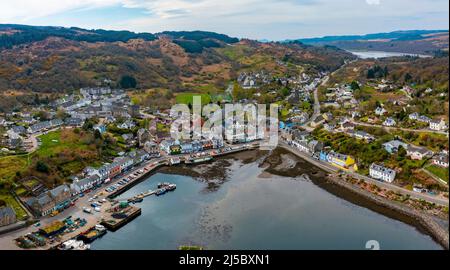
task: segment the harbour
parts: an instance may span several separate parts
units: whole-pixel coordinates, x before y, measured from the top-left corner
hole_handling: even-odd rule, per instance
[[[179,164],[173,164],[165,159],[153,160],[112,180],[112,184],[117,186],[116,190],[107,191],[111,186],[100,189],[92,199],[99,201],[90,203],[94,210],[83,207],[85,219],[76,218],[84,226],[82,230],[64,226],[62,234],[39,246],[35,244],[30,247],[41,249],[113,249],[117,248],[134,249],[176,249],[182,246],[193,246],[207,249],[260,248],[246,242],[247,232],[240,232],[249,228],[244,224],[234,224],[231,217],[226,218],[221,214],[211,212],[217,203],[237,192],[239,195],[241,188],[245,191],[246,181],[251,181],[251,191],[247,191],[235,198],[236,202],[226,202],[232,206],[242,205],[242,208],[235,209],[230,212],[225,208],[220,211],[232,216],[240,216],[246,204],[252,205],[261,198],[277,201],[277,197],[283,198],[288,190],[297,192],[295,198],[302,194],[297,185],[308,185],[325,197],[334,196],[316,185],[317,179],[327,178],[325,174],[303,159],[296,159],[295,174],[281,177],[267,172],[261,158],[271,158],[271,152],[251,151],[254,147],[246,145],[208,155],[194,166],[185,158],[179,158]],[[342,199],[338,199],[340,203],[346,204],[359,211],[369,211],[372,218],[384,220],[389,224],[387,231],[399,226],[415,237],[406,236],[394,241],[388,241],[387,249],[398,247],[403,248],[411,247],[411,243],[403,247],[403,241],[417,241],[426,248],[440,249],[440,246],[427,235],[411,226],[359,206]],[[159,244],[155,244],[154,240],[135,243],[132,239],[128,244],[128,232],[146,224],[150,220],[157,223],[149,226],[153,228],[162,219],[167,227],[158,228],[170,236]],[[257,240],[259,246],[272,249],[303,249],[296,243],[291,243],[289,239],[282,244],[272,239],[266,243]],[[104,226],[109,232],[97,237],[95,231],[92,240],[83,237],[97,226]],[[290,195],[294,201],[276,202],[279,208],[271,210],[277,212],[285,205],[300,203]],[[267,222],[259,210],[251,217],[258,222]],[[295,219],[294,223],[302,223],[296,215],[303,216],[304,212],[291,213],[289,219]],[[125,237],[114,247],[108,244],[111,239]],[[263,180],[272,183],[268,187],[260,186]],[[167,194],[179,188],[183,194]],[[175,223],[181,223],[183,227],[169,229]],[[288,228],[275,227],[269,230],[283,231]],[[258,188],[269,189],[258,195]],[[235,231],[239,231],[240,238],[235,240]],[[286,181],[296,185],[283,187]],[[260,201],[261,206],[268,207],[265,201]],[[358,250],[364,246],[349,246]],[[298,207],[311,214],[311,210]],[[249,166],[248,171],[239,168]],[[281,171],[289,171],[293,168],[285,168]],[[300,200],[308,206],[312,203]],[[295,226],[288,222],[287,227]],[[318,250],[325,246],[317,245]],[[141,231],[150,233],[143,228]],[[334,222],[332,219],[324,222]],[[334,219],[339,217],[331,215]],[[259,233],[271,233],[268,231]],[[265,238],[260,234],[261,239]]]
[[[186,166],[162,168],[148,178],[119,196],[116,200],[121,200],[154,188],[156,184],[166,181],[176,184],[182,195],[176,193],[161,197],[149,196],[140,205],[143,214],[127,226],[96,241],[91,245],[91,249],[176,249],[181,246],[194,246],[206,249],[251,249],[255,248],[286,249],[305,249],[313,247],[314,249],[343,248],[342,243],[344,238],[349,249],[364,249],[367,239],[379,239],[383,249],[407,248],[420,249],[424,248],[441,249],[431,238],[411,226],[355,205],[332,195],[301,177],[281,177],[274,175],[266,175],[263,168],[259,168],[259,163],[254,161],[247,163],[241,160],[225,159],[229,164],[225,169],[230,173],[218,189],[210,190],[208,183],[218,181],[213,179],[200,180],[196,177],[181,175],[191,167]],[[215,164],[205,164],[193,170],[203,173]],[[330,232],[326,225],[332,221],[337,228]],[[308,163],[301,163],[300,168],[306,165],[305,172],[309,171]],[[256,222],[261,225],[257,228],[249,225]],[[348,227],[349,221],[357,227]],[[310,178],[315,176],[310,172]],[[322,177],[321,172],[316,177]],[[269,212],[276,214],[265,215]]]

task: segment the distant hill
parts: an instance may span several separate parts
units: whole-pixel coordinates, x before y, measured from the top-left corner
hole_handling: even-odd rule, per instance
[[[135,33],[127,31],[90,30],[78,28],[44,27],[17,25],[0,25],[0,92],[8,90],[54,93],[67,92],[83,87],[109,84],[114,87],[119,85],[122,76],[130,76],[137,80],[137,89],[168,89],[173,92],[203,91],[207,92],[224,91],[231,80],[235,80],[241,71],[257,71],[263,69],[275,75],[283,76],[290,74],[297,76],[300,71],[315,73],[321,71],[334,71],[347,60],[356,58],[351,54],[335,47],[315,47],[298,42],[288,43],[263,43],[245,39],[241,40],[218,33],[199,31],[187,32]]]
[[[132,39],[141,39],[149,41],[157,39],[155,35],[148,33],[136,33],[128,31],[89,30],[73,27],[69,28],[48,26],[33,26],[9,24],[0,24],[0,49],[11,48],[14,46],[44,40],[49,37],[60,37],[69,40],[91,42],[115,42],[119,41],[126,42]]]
[[[431,55],[441,51],[448,51],[449,43],[449,30],[411,30],[409,31],[398,31],[387,33],[381,33],[362,35],[340,36],[329,36],[318,38],[299,39],[300,42],[312,45],[332,45],[347,50],[366,50],[379,51],[396,52],[420,54],[427,54]]]

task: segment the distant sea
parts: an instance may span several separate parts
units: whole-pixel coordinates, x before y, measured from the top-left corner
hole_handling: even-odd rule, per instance
[[[373,58],[377,59],[380,58],[392,57],[405,56],[413,56],[423,58],[433,57],[429,55],[416,54],[406,53],[395,52],[375,51],[348,51],[362,59],[366,59]]]

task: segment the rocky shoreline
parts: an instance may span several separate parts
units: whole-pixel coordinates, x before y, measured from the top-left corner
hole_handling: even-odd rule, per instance
[[[166,173],[180,173],[187,174],[207,183],[209,192],[217,190],[227,177],[226,169],[230,164],[227,160],[231,158],[236,160],[240,160],[244,164],[253,162],[262,157],[263,158],[260,166],[265,168],[264,174],[259,177],[274,175],[297,178],[306,174],[313,183],[333,194],[351,202],[389,217],[398,220],[415,227],[423,233],[429,235],[445,249],[449,250],[449,237],[448,228],[443,228],[447,225],[445,221],[440,223],[435,220],[439,217],[434,217],[397,202],[381,197],[348,182],[340,176],[333,174],[329,174],[322,168],[317,167],[310,163],[302,157],[297,155],[285,148],[279,148],[269,153],[266,151],[261,152],[256,150],[243,152],[227,157],[220,158],[211,164],[203,164],[200,169],[186,166],[178,167],[170,167],[161,170]]]
[[[398,214],[406,216],[398,219],[416,227],[432,236],[434,240],[447,250],[449,249],[449,235],[448,230],[446,230],[435,221],[434,218],[409,207],[400,204],[378,196],[349,183],[337,177],[331,176],[327,176],[327,182],[331,183],[347,190],[365,199],[370,201],[378,206],[394,211]]]
[[[415,227],[424,233],[429,235],[447,251],[449,248],[449,238],[448,223],[444,220],[440,223],[435,220],[440,219],[416,210],[400,203],[376,195],[348,182],[340,176],[333,174],[326,174],[323,167],[315,170],[310,165],[309,171],[313,169],[311,181],[322,188],[335,195],[354,203],[389,217],[403,222]],[[300,160],[301,165],[309,161],[284,147],[282,149],[276,150],[275,155],[267,158],[265,163],[271,164],[266,171],[283,176],[288,176],[295,177],[299,174],[305,173],[301,170],[299,172],[299,166],[292,167],[292,164],[284,164],[286,159],[282,157],[286,152]]]

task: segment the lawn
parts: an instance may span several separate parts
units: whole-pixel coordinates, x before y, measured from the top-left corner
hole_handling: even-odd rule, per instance
[[[0,191],[0,200],[4,201],[9,206],[15,211],[18,220],[25,220],[28,216],[26,212],[15,199],[12,195],[6,192]]]
[[[210,95],[206,94],[185,93],[184,93],[183,93],[176,95],[176,102],[179,104],[193,104],[193,97],[196,96],[200,96],[201,98],[202,105],[205,105],[210,103],[211,102],[211,98]]]
[[[56,131],[50,132],[39,137],[41,140],[41,144],[39,148],[35,154],[40,157],[48,157],[56,154],[68,149],[72,151],[77,150],[85,150],[89,147],[87,145],[82,143],[79,135],[75,134],[72,130],[60,130]]]
[[[426,170],[433,174],[434,175],[447,182],[448,184],[449,178],[449,170],[445,168],[440,167],[435,165],[431,165],[427,167],[426,166]]]

